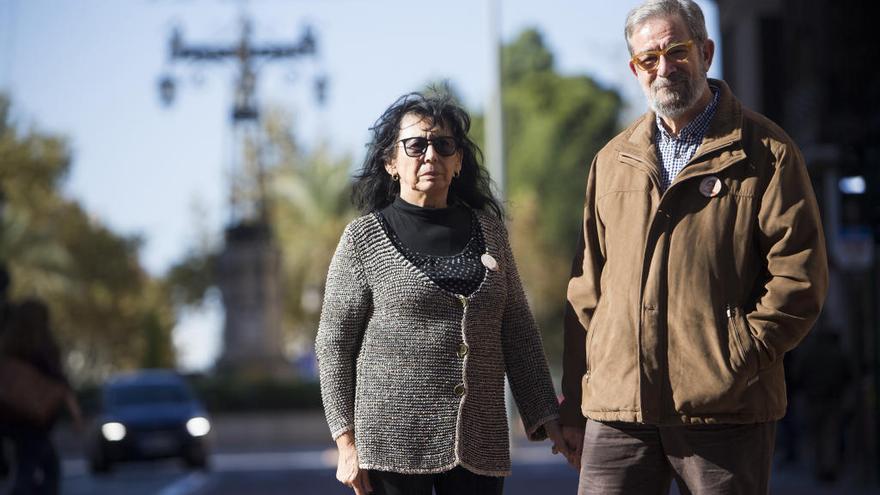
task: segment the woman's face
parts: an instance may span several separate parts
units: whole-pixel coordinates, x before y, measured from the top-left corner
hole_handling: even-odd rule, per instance
[[[430,121],[414,114],[407,114],[402,118],[393,159],[386,164],[386,171],[391,175],[399,175],[401,198],[412,204],[431,207],[445,207],[449,188],[454,176],[460,172],[462,164],[461,153],[452,136],[444,127],[434,125]]]

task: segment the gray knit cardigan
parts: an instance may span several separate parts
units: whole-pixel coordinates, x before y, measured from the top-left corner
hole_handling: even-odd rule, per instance
[[[545,439],[544,423],[558,417],[557,402],[536,324],[528,307],[502,221],[486,213],[477,213],[488,253],[498,263],[492,271],[491,266],[478,290],[467,298],[441,289],[397,250],[383,230],[375,213],[357,218],[346,227],[330,265],[316,345],[324,410],[333,439],[353,429],[361,468],[406,473],[440,473],[460,465],[479,475],[502,476],[510,473],[509,439],[504,390],[505,373],[530,439]]]

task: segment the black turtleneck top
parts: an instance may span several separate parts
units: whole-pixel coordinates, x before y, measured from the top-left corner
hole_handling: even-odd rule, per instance
[[[426,208],[411,204],[398,197],[392,203],[378,212],[378,217],[384,229],[395,246],[403,255],[442,289],[458,294],[468,296],[478,289],[484,278],[486,269],[480,258],[486,249],[478,220],[471,209],[460,203],[455,203],[445,208]]]

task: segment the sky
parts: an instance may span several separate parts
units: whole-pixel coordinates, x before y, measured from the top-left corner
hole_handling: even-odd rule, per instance
[[[449,80],[471,110],[485,109],[492,85],[490,1],[411,2],[391,0],[0,0],[0,90],[12,97],[14,118],[21,127],[66,136],[73,152],[73,165],[65,193],[81,202],[90,214],[117,232],[142,237],[141,261],[149,272],[158,276],[199,242],[200,231],[220,233],[228,217],[226,171],[233,160],[229,120],[235,71],[233,62],[200,64],[170,61],[169,42],[173,28],[179,28],[186,44],[232,45],[239,37],[242,16],[252,19],[255,43],[295,43],[310,25],[317,40],[318,55],[260,65],[258,75],[259,105],[281,107],[293,117],[295,132],[305,145],[328,142],[336,154],[361,158],[372,122],[399,96],[437,80]],[[623,31],[625,15],[639,0],[496,0],[500,14],[497,26],[505,43],[529,26],[540,29],[561,73],[590,75],[604,86],[618,90],[628,104],[625,120],[640,114],[646,104],[629,66]],[[223,310],[216,294],[204,307],[184,313],[174,336],[182,368],[192,370],[208,368],[218,352]],[[718,44],[710,77],[720,77],[720,39],[714,2],[698,0],[706,15],[709,35]],[[157,81],[166,74],[178,81],[175,101],[168,107],[161,105]],[[321,75],[328,79],[325,104],[317,105],[312,82]]]

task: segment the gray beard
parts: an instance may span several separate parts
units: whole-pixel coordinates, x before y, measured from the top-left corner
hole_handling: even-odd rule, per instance
[[[650,90],[645,92],[649,104],[652,110],[663,118],[675,119],[683,115],[698,102],[701,96],[699,89],[699,80],[686,76],[668,79],[658,77],[651,86]],[[680,72],[676,74],[684,74]]]

